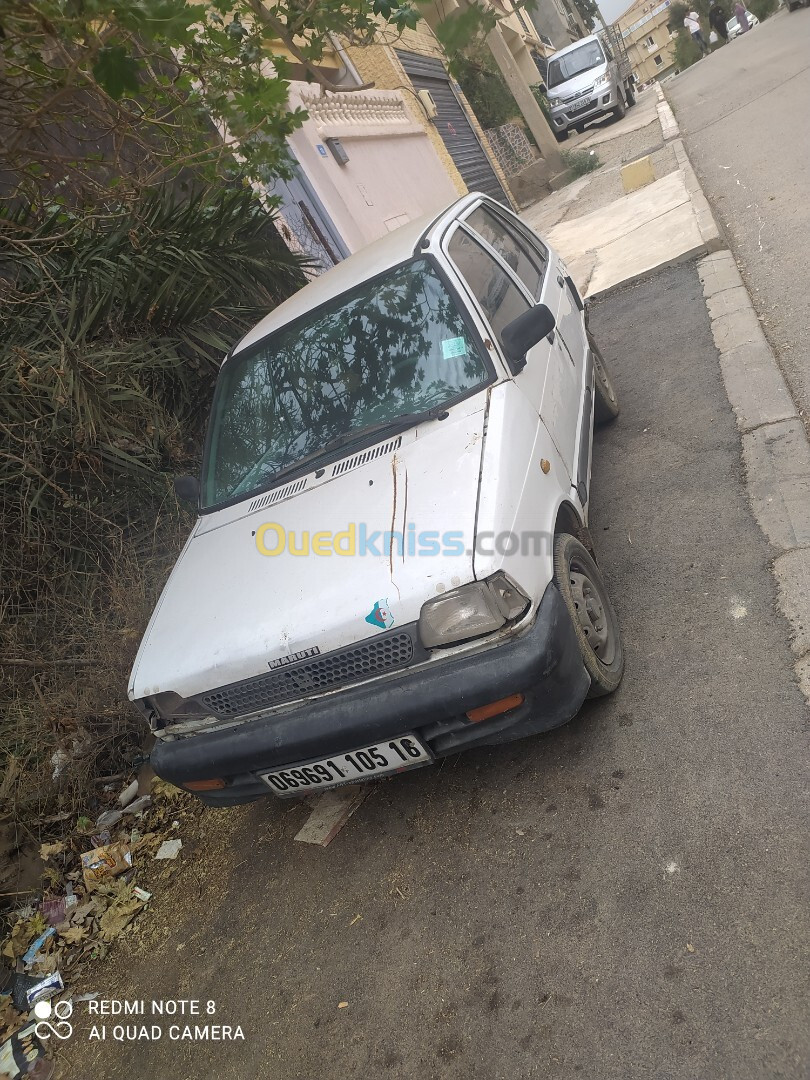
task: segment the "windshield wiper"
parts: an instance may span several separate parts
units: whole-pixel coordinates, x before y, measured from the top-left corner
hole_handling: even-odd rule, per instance
[[[442,405],[428,409],[416,412],[403,413],[391,418],[363,428],[348,431],[326,443],[321,452],[325,454],[338,447],[352,444],[373,435],[404,430],[428,419],[444,419],[448,414],[447,410]]]
[[[366,427],[346,432],[330,440],[322,447],[275,471],[262,488],[263,491],[275,486],[277,482],[285,477],[305,471],[318,461],[330,457],[336,449],[354,444],[376,435],[401,431],[430,419],[445,419],[449,414],[445,406],[436,406],[422,411],[403,413],[396,416]]]

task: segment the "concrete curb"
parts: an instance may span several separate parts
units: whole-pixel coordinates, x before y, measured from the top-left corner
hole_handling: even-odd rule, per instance
[[[741,435],[748,496],[757,522],[777,554],[772,568],[778,585],[778,606],[790,624],[796,675],[805,698],[810,702],[810,446],[802,423],[742,281],[731,251],[719,250],[699,261],[698,267],[727,395],[735,414]]]
[[[684,175],[685,183],[694,207],[699,230],[709,252],[721,250],[724,246],[720,231],[711,210],[708,200],[703,192],[696,174],[689,159],[682,138],[677,138],[671,143],[679,167]]]
[[[675,138],[679,137],[680,133],[679,125],[660,85],[657,82],[655,87],[658,98],[658,104],[657,109],[659,121],[665,143]]]

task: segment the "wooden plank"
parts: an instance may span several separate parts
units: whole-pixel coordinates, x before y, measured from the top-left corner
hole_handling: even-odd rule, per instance
[[[295,837],[295,840],[325,847],[332,841],[370,792],[370,785],[362,784],[343,787],[328,791],[316,797],[311,803],[312,809],[310,816]]]

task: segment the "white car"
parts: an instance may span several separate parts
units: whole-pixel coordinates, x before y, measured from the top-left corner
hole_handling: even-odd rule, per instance
[[[480,194],[469,194],[433,219],[409,224],[352,256],[278,307],[238,343],[222,365],[213,404],[200,483],[184,477],[177,489],[196,496],[200,515],[149,622],[128,686],[157,738],[151,760],[157,773],[214,806],[245,802],[267,793],[288,798],[426,764],[447,754],[551,729],[572,719],[587,696],[610,693],[622,678],[624,656],[617,622],[587,533],[593,423],[614,418],[619,408],[604,362],[588,333],[583,302],[562,260],[509,210]]]
[[[744,33],[742,28],[736,15],[732,15],[727,21],[728,40],[732,40]],[[759,25],[759,19],[751,12],[746,9],[746,13],[749,25],[749,29],[752,29]]]

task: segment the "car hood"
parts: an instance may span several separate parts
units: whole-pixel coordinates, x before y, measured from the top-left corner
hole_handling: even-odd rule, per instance
[[[483,392],[453,407],[447,419],[429,421],[323,469],[263,495],[200,519],[171,574],[142,641],[131,676],[129,694],[134,699],[169,690],[186,697],[264,673],[272,663],[310,649],[325,653],[416,620],[425,599],[471,580],[477,499],[488,393]],[[354,554],[291,554],[289,539],[301,550],[308,532],[311,550],[317,534],[335,535],[341,550],[349,551],[354,527]],[[268,556],[256,550],[259,538],[270,552],[284,540],[284,550]],[[435,554],[441,533],[453,533]]]

